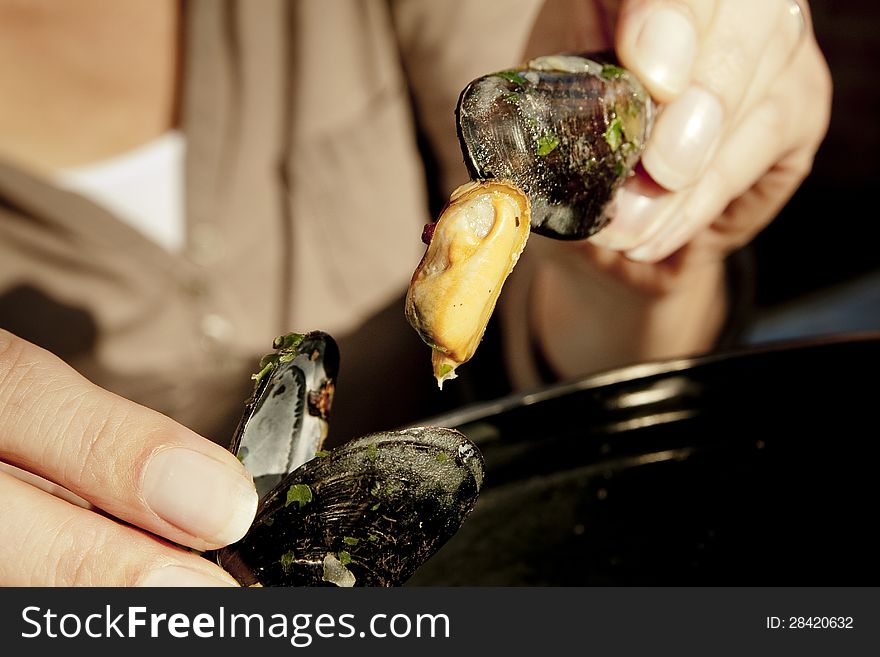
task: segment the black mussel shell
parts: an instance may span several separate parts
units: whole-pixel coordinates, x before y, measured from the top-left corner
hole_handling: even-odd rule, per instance
[[[217,552],[217,562],[245,586],[396,586],[404,583],[426,560],[456,532],[473,507],[482,483],[484,466],[479,450],[459,432],[442,428],[426,427],[372,434],[347,443],[295,470],[262,501],[252,528],[242,540]]]
[[[259,494],[263,496],[283,479],[287,474],[315,456],[327,435],[329,413],[339,366],[339,349],[333,338],[325,333],[317,331],[304,334],[288,334],[275,339],[276,352],[265,356],[261,362],[253,396],[248,400],[228,450],[239,458],[253,477]]]
[[[586,57],[567,55],[537,58],[524,67],[492,74],[474,80],[462,91],[456,111],[459,137],[466,164],[473,178],[509,180],[526,192],[532,202],[531,227],[535,232],[560,239],[582,239],[595,233],[609,221],[608,205],[616,190],[638,163],[650,130],[654,112],[650,97],[634,76],[616,64],[611,53]]]

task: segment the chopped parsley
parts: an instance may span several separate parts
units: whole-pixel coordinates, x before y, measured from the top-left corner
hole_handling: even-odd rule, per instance
[[[345,566],[351,563],[352,559],[350,553],[346,551],[340,551],[337,556],[340,563]]]
[[[274,339],[273,344],[273,349],[295,349],[301,344],[305,337],[305,334],[291,333],[279,336]]]
[[[289,333],[275,338],[273,342],[273,348],[278,350],[274,353],[263,356],[259,364],[259,371],[251,375],[251,379],[255,381],[255,387],[259,385],[267,374],[273,371],[276,366],[280,363],[286,363],[291,361],[298,355],[295,351],[305,339],[305,334]]]
[[[264,377],[272,371],[277,366],[277,357],[274,357],[264,363],[265,358],[261,361],[260,370],[256,373],[251,375],[251,379],[255,381],[255,386],[258,386]]]
[[[295,561],[295,556],[293,551],[288,551],[281,556],[280,560],[280,564],[284,571],[288,572],[294,563]]]
[[[623,129],[622,122],[619,117],[615,117],[609,125],[604,135],[605,140],[613,152],[617,151],[623,141]]]
[[[355,546],[359,543],[359,539],[355,537],[343,536],[343,542],[347,545],[351,546]]]
[[[527,81],[523,74],[518,71],[504,71],[496,73],[497,76],[501,77],[506,80],[520,86],[525,86],[527,83]]]
[[[288,489],[285,507],[295,502],[302,508],[306,504],[312,501],[312,492],[309,486],[304,484],[294,484]]]
[[[602,77],[606,79],[617,79],[621,77],[626,73],[625,69],[615,65],[607,64],[603,66],[601,73]]]
[[[560,142],[559,138],[551,132],[547,132],[538,138],[537,143],[538,144],[537,151],[537,155],[543,157],[551,153],[559,146]]]

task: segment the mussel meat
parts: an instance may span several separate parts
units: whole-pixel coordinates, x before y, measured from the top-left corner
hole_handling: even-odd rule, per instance
[[[437,223],[425,254],[414,274],[406,297],[406,314],[410,323],[431,348],[434,374],[441,388],[445,380],[456,377],[455,369],[472,357],[482,337],[504,282],[514,267],[527,242],[530,222],[530,206],[528,198],[519,188],[503,181],[488,181],[467,184],[455,191]]]

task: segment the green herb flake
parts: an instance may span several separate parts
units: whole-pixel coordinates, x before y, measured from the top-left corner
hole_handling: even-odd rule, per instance
[[[312,492],[309,486],[304,484],[294,484],[288,489],[285,507],[295,502],[299,504],[299,508],[301,508],[312,501]]]
[[[247,447],[241,447],[239,450],[237,457],[240,462],[243,462],[247,457],[249,453],[249,451]]]
[[[379,497],[381,490],[380,484],[376,481],[369,491],[371,495],[375,497]]]
[[[537,153],[538,156],[543,157],[551,153],[559,146],[560,142],[559,138],[551,132],[547,132],[537,139],[538,144]]]
[[[282,568],[285,572],[289,572],[290,568],[291,568],[295,561],[295,556],[293,551],[289,551],[281,556],[280,560],[280,564]]]
[[[448,364],[445,364],[440,367],[439,374],[441,378],[444,377],[450,373],[453,369],[452,365]]]
[[[377,535],[373,534],[369,534],[368,536],[368,540],[371,542],[378,542],[379,538]]]
[[[518,71],[510,70],[512,71],[504,71],[496,73],[496,75],[508,81],[521,86],[525,86],[527,83],[527,81],[523,74]]]
[[[295,349],[301,344],[305,337],[305,334],[291,333],[290,333],[276,337],[273,343],[273,349]]]
[[[370,510],[375,511],[379,509],[381,505],[381,502],[378,502],[372,506]]]
[[[619,117],[615,117],[609,125],[604,135],[605,140],[613,152],[616,152],[620,146],[623,140],[623,128],[622,123]]]
[[[255,385],[259,385],[263,378],[273,370],[277,362],[277,359],[273,359],[266,364],[261,366],[260,371],[256,373],[251,375],[251,379],[255,381]]]
[[[375,462],[378,456],[378,452],[376,444],[372,442],[367,449],[367,458],[371,461]]]
[[[601,73],[602,77],[609,80],[612,79],[617,79],[621,77],[626,73],[625,69],[615,65],[607,64],[603,66]]]
[[[275,519],[274,517],[270,517],[264,521],[263,524],[270,527],[274,524]]]
[[[359,539],[355,537],[343,536],[343,542],[347,545],[351,546],[355,546],[359,543]]]
[[[436,461],[440,462],[444,462],[448,460],[448,456],[446,452],[442,451],[441,451],[437,453],[436,457]]]
[[[346,551],[340,551],[337,556],[340,563],[344,566],[346,566],[352,562],[352,559],[350,553]]]
[[[511,92],[505,94],[501,96],[502,101],[515,105],[519,102],[520,98],[520,94],[515,92]]]
[[[330,454],[330,452],[326,450],[320,450],[315,453],[316,458],[317,457],[322,458],[328,457]]]

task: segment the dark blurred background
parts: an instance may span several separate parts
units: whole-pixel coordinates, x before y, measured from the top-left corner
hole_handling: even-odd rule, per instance
[[[778,217],[755,241],[758,268],[757,301],[764,323],[757,329],[762,339],[880,327],[880,217],[872,202],[880,195],[880,169],[877,156],[880,145],[880,89],[876,68],[880,58],[880,4],[874,0],[812,0],[811,5],[818,40],[828,61],[835,84],[830,130],[816,158],[813,172]]]

